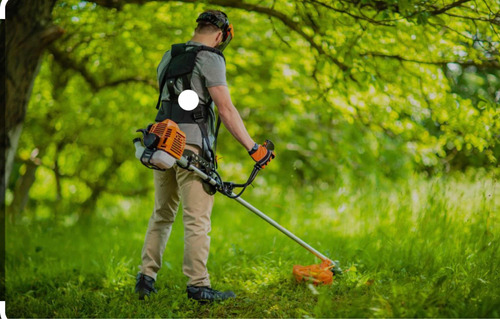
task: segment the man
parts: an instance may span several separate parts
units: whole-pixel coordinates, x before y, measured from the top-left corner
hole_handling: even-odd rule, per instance
[[[160,84],[159,112],[155,120],[158,122],[168,118],[178,123],[180,129],[186,133],[186,150],[200,155],[209,161],[214,162],[215,120],[214,101],[218,108],[219,117],[227,129],[249,153],[262,168],[274,157],[274,153],[255,143],[248,133],[238,112],[232,103],[226,81],[225,68],[225,59],[221,52],[233,37],[233,29],[224,13],[216,10],[207,10],[199,16],[193,38],[185,44],[173,45],[171,50],[166,52],[158,67],[158,80]],[[204,302],[223,300],[236,297],[232,291],[221,292],[211,288],[207,265],[210,241],[208,234],[211,229],[210,217],[214,199],[201,179],[195,173],[175,166],[165,171],[154,170],[155,200],[154,210],[149,222],[142,253],[141,272],[137,275],[136,290],[141,300],[155,290],[154,283],[162,262],[162,257],[180,201],[183,203],[183,221],[185,230],[183,272],[189,279],[187,285],[188,298]],[[188,111],[179,104],[178,98],[180,93],[190,88],[198,94],[200,101],[199,106],[192,111]]]

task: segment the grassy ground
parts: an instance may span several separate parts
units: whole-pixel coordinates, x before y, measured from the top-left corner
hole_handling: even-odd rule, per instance
[[[325,187],[318,192],[275,191],[271,197],[265,188],[251,188],[245,198],[316,248],[332,258],[340,260],[343,267],[351,270],[342,277],[336,278],[332,286],[318,287],[295,283],[291,271],[293,265],[319,263],[311,254],[235,202],[218,195],[213,215],[212,245],[209,265],[213,286],[218,289],[233,289],[238,299],[215,305],[199,305],[187,300],[185,293],[186,280],[181,271],[183,241],[182,218],[177,218],[157,281],[158,293],[148,300],[139,302],[133,292],[143,239],[152,207],[152,202],[123,201],[112,209],[102,202],[92,226],[83,226],[69,217],[57,226],[45,220],[26,220],[7,227],[7,317],[16,317],[500,317],[500,226],[498,214],[500,210],[500,186],[487,177],[473,181],[463,178],[432,179],[413,178],[403,183],[354,189]]]

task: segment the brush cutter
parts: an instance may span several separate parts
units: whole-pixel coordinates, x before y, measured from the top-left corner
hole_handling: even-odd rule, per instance
[[[136,150],[136,156],[146,167],[161,170],[171,168],[175,163],[183,168],[194,172],[205,182],[213,186],[215,190],[236,201],[292,239],[317,257],[323,261],[320,265],[302,266],[296,264],[293,268],[293,273],[297,281],[306,281],[316,284],[331,284],[333,280],[333,275],[340,275],[343,271],[338,267],[338,262],[331,260],[249,203],[240,197],[245,190],[254,180],[261,168],[256,164],[246,183],[238,184],[223,181],[213,165],[194,153],[184,150],[186,137],[174,121],[168,120],[151,125],[146,129],[137,130],[143,133],[143,145],[140,138],[133,139]],[[274,145],[270,140],[263,144],[268,150],[274,150]],[[242,188],[238,194],[234,193],[234,188]]]

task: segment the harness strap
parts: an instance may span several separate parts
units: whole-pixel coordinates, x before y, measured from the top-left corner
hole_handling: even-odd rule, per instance
[[[191,79],[189,79],[187,74],[186,74],[182,76],[183,88],[183,90],[189,90],[191,89],[190,80]]]
[[[210,147],[210,142],[208,136],[208,130],[206,121],[202,118],[198,117],[199,118],[195,118],[195,121],[198,125],[202,134],[202,151],[203,155],[208,157],[207,160],[215,165],[215,150]],[[194,112],[193,117],[195,117],[196,113],[195,114]]]
[[[175,93],[175,89],[174,87],[175,83],[175,79],[172,78],[167,81],[167,86],[171,99],[177,99],[178,97],[179,96]],[[161,99],[161,95],[160,93],[160,97]]]
[[[216,154],[217,143],[219,130],[220,128],[221,122],[220,115],[219,117],[218,115],[217,120],[216,128],[214,136],[215,140],[214,139],[213,153]],[[218,165],[216,156],[215,155],[214,161],[215,167],[218,168]]]
[[[168,68],[164,68],[161,72],[160,77],[159,95],[156,107],[156,109],[159,109],[161,102],[161,98],[163,87],[165,86],[166,78],[166,69]],[[168,88],[170,94],[172,95],[172,91],[175,96],[175,92],[173,89],[173,84],[171,89],[170,84]]]

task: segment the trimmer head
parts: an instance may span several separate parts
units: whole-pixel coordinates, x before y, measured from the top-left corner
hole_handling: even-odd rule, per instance
[[[331,270],[334,275],[335,276],[339,276],[343,274],[343,272],[339,265],[339,261],[337,260],[333,261],[332,262],[334,267],[331,268]]]
[[[326,258],[322,263],[318,265],[316,264],[308,266],[295,265],[293,268],[293,273],[297,281],[300,282],[304,281],[307,282],[311,282],[315,285],[323,284],[326,285],[332,284],[333,280],[333,276],[341,275],[342,271],[338,265],[338,261],[332,261]]]

